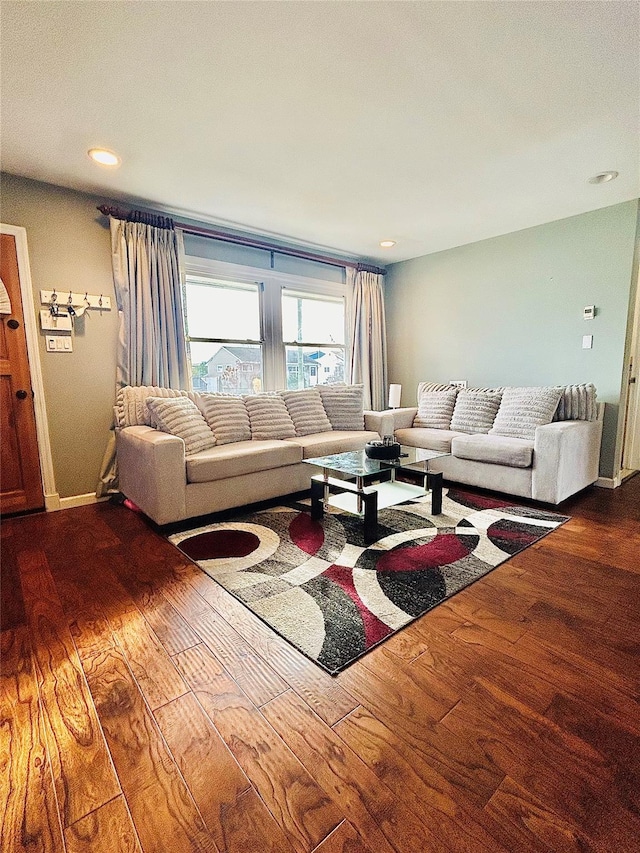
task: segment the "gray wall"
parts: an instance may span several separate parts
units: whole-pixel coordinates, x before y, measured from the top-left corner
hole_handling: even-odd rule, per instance
[[[385,284],[388,328],[390,381],[403,384],[402,405],[414,405],[416,386],[422,380],[467,379],[470,385],[538,385],[595,382],[599,399],[607,403],[600,475],[610,477],[615,473],[620,398],[638,207],[638,201],[633,201],[389,266]],[[583,306],[595,304],[598,316],[592,321],[582,320]],[[581,349],[584,334],[594,334],[593,350]]]
[[[1,186],[2,203],[0,214],[3,223],[26,228],[33,287],[33,310],[38,311],[40,307],[39,290],[57,288],[64,302],[64,292],[69,290],[110,295],[113,307],[110,312],[92,311],[90,318],[77,321],[72,354],[45,352],[44,333],[38,334],[56,487],[61,498],[95,491],[112,420],[112,409],[115,393],[115,373],[117,324],[111,268],[109,231],[96,208],[104,199],[38,182],[3,174]]]

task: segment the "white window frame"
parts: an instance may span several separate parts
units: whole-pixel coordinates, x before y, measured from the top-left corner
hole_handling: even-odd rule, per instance
[[[262,344],[264,390],[278,390],[286,388],[286,356],[282,328],[282,289],[317,295],[343,298],[345,310],[345,342],[347,337],[348,294],[346,284],[243,265],[186,255],[184,265],[185,275],[206,276],[222,281],[261,285],[260,304],[260,324]],[[349,376],[348,349],[345,343],[345,376]]]

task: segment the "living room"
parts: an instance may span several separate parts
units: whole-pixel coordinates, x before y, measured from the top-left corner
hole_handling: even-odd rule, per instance
[[[637,648],[640,401],[633,365],[638,363],[638,5],[634,3],[109,3],[45,3],[3,2],[2,223],[18,249],[36,426],[31,438],[39,465],[40,511],[3,519],[3,642],[6,712],[22,733],[11,750],[2,849],[24,849],[35,835],[44,850],[435,850],[632,850],[637,833]],[[468,389],[594,385],[602,415],[596,473],[567,500],[537,503],[490,480],[465,485],[478,500],[511,502],[559,528],[406,626],[335,677],[302,655],[182,553],[137,511],[110,499],[109,455],[119,358],[120,305],[106,206],[172,218],[181,225],[193,390],[201,393],[245,394],[358,382],[349,357],[351,272],[376,269],[386,315],[386,364],[364,408],[388,409],[390,384],[401,386],[398,410],[416,408],[419,383],[465,382]],[[90,746],[63,734],[70,710],[55,694],[58,668],[70,703],[86,703],[99,733]],[[220,313],[219,303],[197,303],[197,290],[227,281],[259,308]],[[115,168],[92,163],[86,152],[99,144],[119,155]],[[108,685],[125,684],[122,710]],[[455,500],[445,474],[445,514]],[[250,523],[229,509],[232,524]],[[295,474],[308,483],[306,462]],[[538,737],[549,755],[536,755]]]

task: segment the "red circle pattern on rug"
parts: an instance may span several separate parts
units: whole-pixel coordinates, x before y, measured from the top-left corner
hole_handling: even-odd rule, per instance
[[[232,557],[244,557],[256,550],[260,544],[260,540],[258,536],[248,531],[238,530],[216,530],[204,532],[184,540],[180,543],[181,550],[192,559],[197,560]]]

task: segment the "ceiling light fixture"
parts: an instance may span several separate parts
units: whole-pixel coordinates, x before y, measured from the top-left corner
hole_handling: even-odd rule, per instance
[[[90,158],[101,165],[113,167],[120,164],[120,158],[113,152],[107,149],[99,148],[90,148],[87,153]]]
[[[598,174],[588,179],[588,182],[592,184],[600,184],[604,183],[609,182],[617,178],[619,174],[617,171],[607,171]]]
[[[390,248],[396,245],[396,241],[390,240],[382,240],[384,241],[380,241],[379,245],[384,248]]]

